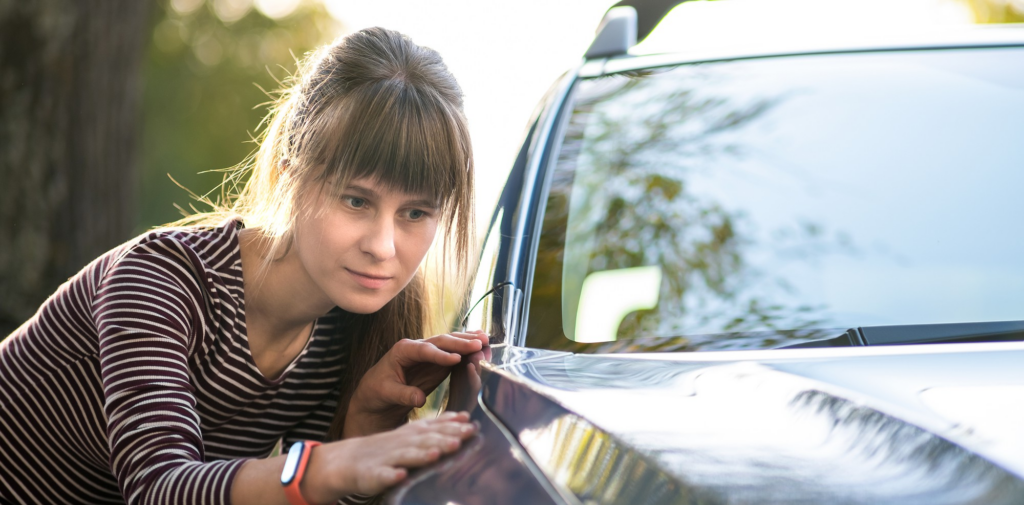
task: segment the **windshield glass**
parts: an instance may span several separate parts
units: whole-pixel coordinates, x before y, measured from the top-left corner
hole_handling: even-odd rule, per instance
[[[1024,61],[1022,47],[793,56],[684,65],[581,80],[572,94],[571,111],[553,168],[537,255],[528,319],[528,346],[593,352],[635,348],[683,350],[762,348],[835,335],[835,329],[864,326],[1024,319],[1024,156],[1020,149],[1024,123]]]

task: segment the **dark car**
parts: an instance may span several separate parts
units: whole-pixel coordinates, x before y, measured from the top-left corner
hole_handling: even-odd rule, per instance
[[[448,390],[450,408],[470,408],[482,431],[453,456],[417,472],[386,497],[391,504],[707,503],[1024,504],[1024,189],[1024,28],[980,28],[773,48],[770,40],[743,51],[635,55],[627,52],[637,36],[637,12],[630,7],[610,10],[584,62],[564,76],[546,96],[531,123],[491,222],[464,325],[487,329],[493,341],[480,378],[456,373]],[[640,7],[640,39],[666,10]]]

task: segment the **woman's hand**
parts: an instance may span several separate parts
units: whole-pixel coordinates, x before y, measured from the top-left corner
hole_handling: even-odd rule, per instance
[[[363,436],[395,428],[405,422],[411,409],[422,406],[427,397],[448,375],[452,367],[460,363],[464,356],[479,352],[488,344],[488,337],[483,331],[465,332],[455,332],[422,340],[400,340],[361,379],[349,403],[343,434],[344,438]]]
[[[477,397],[482,386],[480,374],[479,361],[490,360],[491,350],[488,346],[480,351],[464,356],[460,364],[452,369],[448,388],[449,390],[446,411],[466,411],[472,413],[477,404]]]
[[[300,484],[302,494],[309,503],[334,503],[342,497],[355,493],[369,495],[377,494],[403,480],[408,475],[408,469],[426,465],[439,459],[442,455],[454,452],[462,442],[476,432],[476,426],[470,423],[468,413],[445,412],[435,419],[414,421],[390,432],[338,441],[317,447],[312,451],[306,476]]]

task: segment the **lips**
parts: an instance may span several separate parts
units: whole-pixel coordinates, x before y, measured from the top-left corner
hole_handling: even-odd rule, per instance
[[[379,276],[359,272],[346,268],[346,270],[360,286],[369,289],[379,289],[386,285],[393,277]]]

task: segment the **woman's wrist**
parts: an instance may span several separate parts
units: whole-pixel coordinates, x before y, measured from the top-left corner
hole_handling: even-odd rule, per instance
[[[366,435],[366,429],[358,419],[360,416],[357,414],[353,415],[350,411],[346,416],[344,426],[342,432],[342,439],[349,439]]]
[[[408,418],[410,408],[397,405],[392,406],[387,413],[379,413],[363,408],[365,404],[361,401],[358,389],[351,399],[346,414],[342,434],[343,439],[367,436],[394,429],[402,425]]]
[[[402,424],[400,423],[394,423],[394,425],[389,425],[377,416],[360,412],[353,412],[351,409],[346,415],[345,423],[342,434],[342,439],[347,439],[372,435],[393,429]]]
[[[366,416],[360,407],[358,386],[349,402],[344,421],[342,432],[342,438],[346,439],[363,436],[370,434],[367,430]]]
[[[337,451],[344,442],[335,442],[321,445],[312,450],[310,458],[307,464],[305,475],[299,486],[300,491],[305,500],[311,505],[332,504],[348,494],[353,487],[348,481],[351,477],[350,472],[338,471],[332,468],[332,461],[339,460],[333,453]]]

